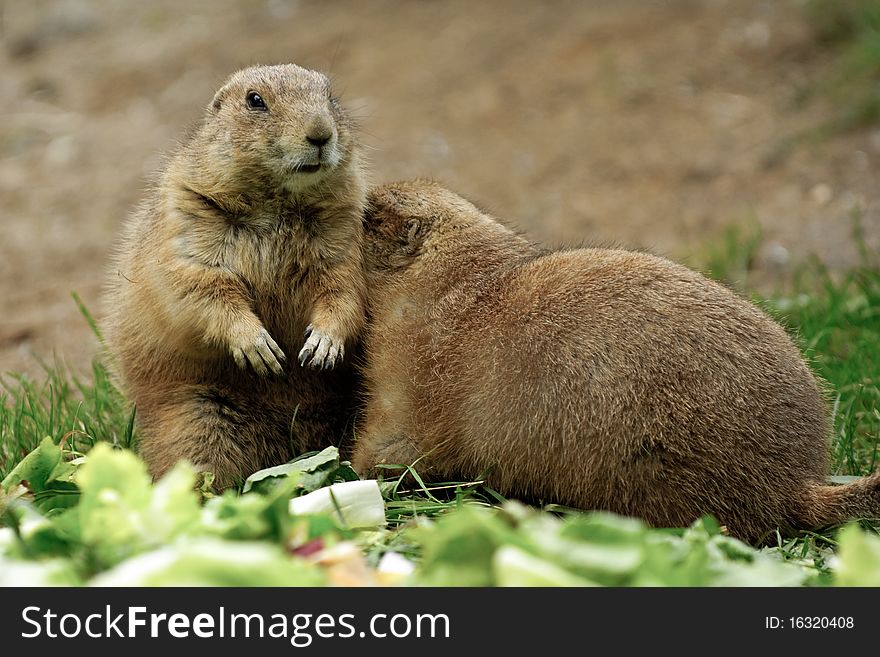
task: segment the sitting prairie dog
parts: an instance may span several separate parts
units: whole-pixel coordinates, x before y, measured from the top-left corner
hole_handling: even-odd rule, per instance
[[[339,442],[354,409],[353,372],[344,355],[354,344],[364,319],[364,279],[361,244],[366,187],[352,122],[333,94],[326,76],[294,65],[251,67],[233,74],[214,97],[198,130],[173,157],[147,200],[126,223],[113,265],[106,297],[106,336],[124,388],[136,404],[141,437],[140,450],[153,475],[158,477],[181,458],[214,473],[218,487],[227,487],[258,469],[288,460],[296,453]]]
[[[370,192],[365,220],[365,261],[369,291],[368,326],[364,334],[366,402],[353,457],[354,467],[363,474],[378,464],[412,464],[433,481],[473,480],[487,473],[487,484],[507,496],[638,516],[657,526],[682,526],[711,513],[734,535],[755,542],[779,526],[784,533],[880,513],[880,473],[837,488],[823,485],[828,466],[829,419],[822,390],[785,331],[758,308],[692,270],[646,253],[588,248],[543,253],[454,193],[427,181],[385,185]]]

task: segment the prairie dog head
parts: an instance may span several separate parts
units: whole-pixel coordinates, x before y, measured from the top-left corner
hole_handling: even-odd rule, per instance
[[[526,239],[511,230],[457,194],[432,181],[415,180],[382,185],[369,190],[363,218],[364,240],[364,263],[369,287],[377,287],[407,279],[411,281],[418,279],[418,285],[442,291],[452,285],[467,285],[466,281],[485,276],[516,261],[535,256],[539,250]]]
[[[200,133],[211,165],[247,183],[268,182],[272,187],[279,186],[293,193],[304,191],[323,181],[349,164],[355,145],[352,122],[333,93],[329,79],[323,74],[291,64],[270,66],[254,66],[232,74],[211,101]]]
[[[479,224],[485,219],[479,210],[463,198],[434,182],[416,180],[383,185],[370,190],[363,221],[365,232],[368,258],[372,266],[379,270],[392,271],[406,268],[419,256],[433,253],[445,241],[453,239],[452,234]]]

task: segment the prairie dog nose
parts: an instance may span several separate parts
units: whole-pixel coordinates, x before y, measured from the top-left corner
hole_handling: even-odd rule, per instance
[[[325,145],[333,136],[333,128],[330,122],[323,118],[319,118],[311,123],[306,132],[306,140],[311,144],[319,147]]]

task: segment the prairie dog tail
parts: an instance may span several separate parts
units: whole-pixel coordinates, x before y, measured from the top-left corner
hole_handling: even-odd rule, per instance
[[[880,471],[844,485],[815,485],[807,491],[807,507],[805,524],[815,528],[840,523],[857,518],[880,518]]]

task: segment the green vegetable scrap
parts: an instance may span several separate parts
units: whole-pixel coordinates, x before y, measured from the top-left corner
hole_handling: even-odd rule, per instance
[[[183,462],[153,484],[142,461],[132,452],[100,443],[82,456],[45,439],[10,472],[0,487],[0,585],[211,586],[429,585],[434,586],[765,586],[880,585],[880,538],[853,525],[839,532],[837,554],[817,549],[794,554],[786,545],[758,550],[725,535],[716,521],[706,517],[684,530],[653,529],[638,520],[601,512],[557,514],[511,502],[492,508],[454,483],[418,488],[420,503],[430,502],[431,518],[418,511],[408,521],[400,516],[386,526],[387,511],[406,502],[398,488],[372,480],[358,480],[334,447],[249,476],[243,493],[227,491],[220,495],[200,495],[194,470]],[[443,493],[455,495],[445,503]]]

